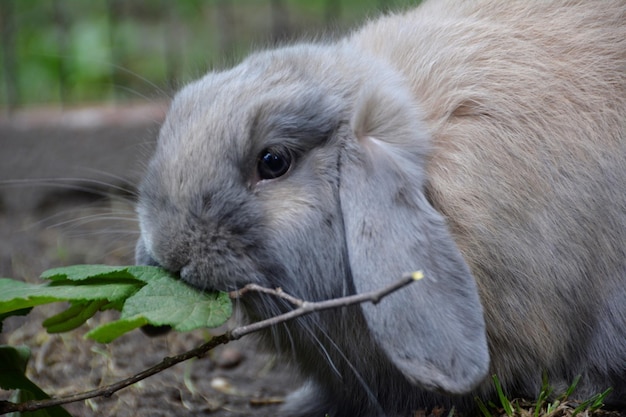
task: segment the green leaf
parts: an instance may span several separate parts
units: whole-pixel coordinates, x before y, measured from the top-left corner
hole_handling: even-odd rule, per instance
[[[16,347],[2,345],[0,348],[0,388],[7,390],[17,390],[17,401],[22,402],[29,400],[40,400],[50,398],[44,391],[26,377],[25,372],[27,363],[30,357],[30,351],[26,346]],[[60,406],[52,407],[28,413],[21,413],[24,417],[28,416],[37,417],[71,417],[71,415]]]
[[[78,283],[67,280],[59,280],[44,284],[31,284],[16,280],[0,278],[0,314],[49,303],[63,301],[96,300],[106,300],[113,301],[126,299],[138,290],[143,284],[137,280],[127,279],[116,279],[88,278]]]
[[[140,290],[127,300],[122,311],[122,318],[131,317],[139,314],[143,315],[154,325],[169,325],[178,331],[187,331],[201,327],[217,327],[223,324],[232,314],[232,303],[227,293],[201,292],[192,288],[180,281],[170,279],[166,277],[158,277],[150,281]]]
[[[55,281],[65,279],[73,281],[78,281],[96,277],[103,278],[122,278],[133,279],[137,278],[128,270],[131,268],[136,268],[138,267],[99,265],[72,265],[74,266],[61,267],[48,270],[41,274],[41,278]]]
[[[8,390],[22,388],[19,384],[19,380],[15,379],[10,376],[13,373],[18,373],[25,374],[27,363],[30,357],[31,353],[30,349],[25,346],[14,347],[5,345],[0,345],[0,388]]]
[[[48,318],[43,321],[42,323],[44,327],[47,327],[61,323],[63,323],[79,315],[86,309],[90,302],[77,301],[79,302],[71,302],[68,308],[62,312]]]
[[[167,278],[180,283],[179,279],[168,271],[160,267],[148,266],[130,266],[125,269],[129,273],[136,279],[140,280],[146,283],[156,279],[160,279]]]
[[[232,303],[227,293],[209,292],[201,292],[183,283],[167,271],[159,267],[145,266],[131,266],[124,269],[134,277],[147,284],[125,301],[119,322],[122,327],[128,327],[129,331],[134,324],[138,327],[145,324],[157,326],[169,325],[177,331],[182,332],[204,327],[213,328],[221,325],[228,320],[232,313]],[[95,329],[86,336],[90,337],[112,337],[117,321],[105,325],[104,329]]]
[[[98,326],[98,327],[86,333],[85,337],[101,343],[108,343],[126,333],[145,325],[150,324],[146,318],[141,316],[137,316],[132,318],[118,320]]]
[[[91,330],[86,336],[101,342],[108,342],[131,330],[146,324],[157,326],[167,325],[181,332],[203,327],[219,327],[232,315],[232,304],[228,294],[201,292],[190,287],[162,268],[147,266],[74,265],[69,267],[51,269],[42,274],[42,278],[51,280],[43,284],[33,284],[7,279],[0,279],[0,314],[7,314],[42,304],[69,300],[71,305],[68,309],[44,321],[44,325],[50,333],[68,331],[79,326],[99,311],[114,308],[121,311],[120,319]]]
[[[166,276],[172,279],[177,279],[165,269],[158,267],[141,265],[125,266],[118,266],[100,265],[97,264],[93,265],[75,265],[50,269],[41,274],[41,278],[55,281],[62,280],[78,281],[95,278],[137,279],[143,282],[147,282],[152,279]]]
[[[167,325],[181,332],[207,327],[211,328],[218,327],[228,320],[232,313],[232,303],[227,293],[206,293],[200,292],[167,275],[145,277],[148,283],[125,302],[120,320],[102,325],[86,334],[86,336],[100,342],[106,343],[126,332],[146,324],[158,326]]]
[[[44,320],[43,325],[49,333],[59,333],[69,331],[79,327],[96,314],[101,308],[109,303],[108,300],[96,300],[88,302],[71,304],[73,305],[63,312]]]

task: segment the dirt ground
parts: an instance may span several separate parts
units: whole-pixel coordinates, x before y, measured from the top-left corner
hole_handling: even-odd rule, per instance
[[[124,265],[133,263],[133,246],[138,234],[132,203],[134,185],[153,146],[165,106],[154,104],[113,108],[89,108],[63,112],[58,109],[24,112],[0,119],[0,276],[37,282],[41,272],[52,267],[84,263]],[[67,405],[66,409],[75,416],[216,416],[274,416],[282,397],[298,383],[281,361],[274,356],[258,352],[252,337],[216,349],[207,357],[183,363],[117,393],[110,398],[100,398]],[[208,330],[182,334],[172,333],[153,339],[136,330],[106,346],[81,338],[88,328],[57,335],[48,335],[40,324],[43,318],[62,308],[53,305],[35,308],[26,318],[12,318],[6,321],[0,344],[28,345],[33,353],[27,375],[48,393],[59,396],[85,391],[126,378],[160,361],[164,357],[181,353],[202,343],[210,336]],[[96,317],[88,322],[91,328],[107,317]],[[0,399],[8,399],[8,393],[0,391]]]

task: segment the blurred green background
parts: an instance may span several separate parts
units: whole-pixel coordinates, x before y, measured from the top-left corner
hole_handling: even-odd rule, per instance
[[[7,110],[43,104],[74,105],[84,103],[156,100],[167,97],[182,84],[199,76],[207,70],[232,65],[251,49],[303,38],[323,38],[344,33],[370,17],[382,12],[406,8],[418,0],[136,0],[0,0],[0,25],[1,43],[0,66],[0,108]]]

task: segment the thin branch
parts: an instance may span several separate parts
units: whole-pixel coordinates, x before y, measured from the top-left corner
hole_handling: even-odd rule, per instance
[[[228,343],[230,340],[227,334],[214,337],[206,343],[198,347],[178,355],[171,357],[165,357],[160,363],[133,376],[109,385],[96,389],[64,397],[46,399],[44,400],[33,400],[17,404],[9,401],[0,401],[0,415],[12,412],[20,412],[35,411],[41,409],[70,403],[97,397],[101,396],[107,398],[111,397],[114,393],[122,389],[182,362],[190,359],[194,357],[201,357],[211,350],[219,345]]]
[[[401,279],[384,288],[371,292],[317,302],[310,302],[298,299],[284,292],[280,289],[270,289],[251,284],[230,294],[234,299],[242,296],[247,292],[253,291],[273,295],[287,300],[298,307],[287,313],[248,325],[238,327],[222,335],[216,336],[200,346],[178,355],[165,358],[158,364],[124,380],[93,390],[64,397],[41,400],[34,400],[16,404],[8,401],[0,401],[0,415],[12,412],[28,412],[102,396],[106,398],[110,397],[116,392],[177,364],[195,357],[202,357],[208,352],[218,346],[240,338],[246,335],[304,315],[319,311],[348,306],[368,302],[377,303],[384,297],[404,287],[413,282],[424,278],[420,271],[404,275]]]
[[[423,278],[423,274],[420,270],[412,273],[406,274],[399,280],[384,288],[366,293],[337,298],[318,302],[311,302],[298,299],[285,293],[280,289],[274,290],[252,284],[248,285],[243,289],[243,293],[251,291],[256,291],[277,296],[288,300],[299,307],[291,311],[265,320],[236,328],[229,332],[232,340],[236,340],[247,334],[258,331],[271,326],[314,312],[368,302],[376,304],[384,297],[404,287],[413,282]],[[231,295],[240,295],[242,292],[238,291]]]
[[[273,289],[260,286],[256,284],[248,284],[240,290],[233,291],[229,294],[231,298],[239,298],[249,292],[256,292],[268,294],[273,295],[279,298],[282,298],[286,300],[296,307],[300,307],[304,302],[304,300],[299,299],[290,295],[286,293],[280,288]]]

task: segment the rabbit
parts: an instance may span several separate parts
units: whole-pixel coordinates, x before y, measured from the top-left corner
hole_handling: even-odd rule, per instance
[[[307,381],[287,398],[282,410],[284,416],[411,416],[415,411],[440,405],[471,413],[477,396],[486,400],[494,396],[493,373],[509,396],[538,396],[544,374],[556,393],[563,392],[579,374],[581,378],[573,396],[581,399],[613,387],[606,403],[619,407],[626,404],[626,1],[606,0],[598,8],[585,1],[526,1],[522,2],[430,0],[412,10],[383,16],[338,40],[295,43],[253,53],[232,69],[212,72],[180,89],[172,102],[140,189],[137,210],[141,233],[136,249],[136,263],[163,266],[200,291],[237,289],[252,282],[314,302],[383,288],[410,271],[423,271],[424,278],[373,304],[363,304],[305,316],[268,329],[260,337],[264,345],[284,355]],[[292,309],[284,299],[250,292],[235,303],[247,320],[263,319]]]

